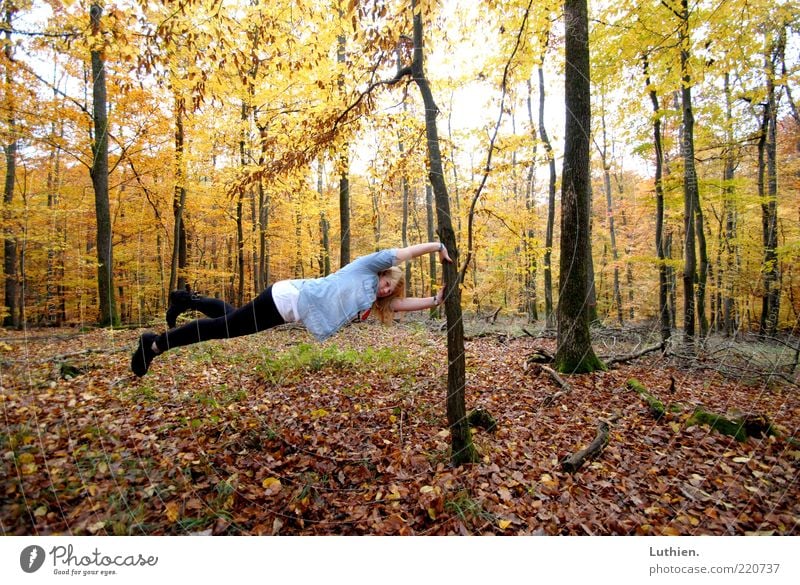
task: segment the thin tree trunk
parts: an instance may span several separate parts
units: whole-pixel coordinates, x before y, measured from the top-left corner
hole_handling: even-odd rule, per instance
[[[327,219],[323,202],[324,195],[323,188],[323,163],[321,158],[319,162],[317,188],[320,201],[320,263],[320,273],[323,277],[329,275],[331,271],[330,256],[330,247],[329,224]]]
[[[723,174],[724,204],[724,220],[725,224],[724,235],[725,264],[721,288],[723,292],[722,305],[722,328],[727,336],[732,336],[736,329],[736,310],[735,299],[736,291],[735,287],[736,279],[736,240],[737,218],[734,181],[736,164],[733,141],[733,130],[732,99],[729,75],[726,71],[725,81],[727,140],[728,147],[725,154],[725,164]]]
[[[409,245],[408,231],[410,198],[410,190],[407,176],[404,174],[401,178],[402,206],[402,218],[401,235],[403,248]],[[413,296],[411,292],[411,287],[412,269],[411,262],[405,262],[405,293],[407,297]],[[401,52],[399,46],[396,51],[397,60],[396,61],[398,76],[402,69]],[[402,158],[405,149],[401,139],[398,144],[398,150]],[[403,107],[404,112],[408,110],[404,100]]]
[[[697,205],[695,210],[696,232],[699,255],[699,271],[697,285],[697,315],[701,336],[707,336],[709,329],[709,324],[706,311],[706,293],[709,270],[709,261],[708,256],[703,213],[699,198],[696,201]]]
[[[12,86],[13,80],[13,42],[11,38],[12,22],[17,7],[10,3],[5,3],[4,25],[5,31],[5,45],[4,49],[6,62],[5,80],[6,112],[7,134],[10,140],[3,148],[5,156],[6,170],[3,201],[4,239],[4,254],[5,294],[4,302],[8,312],[3,321],[4,326],[17,328],[20,324],[18,314],[19,294],[17,264],[17,240],[14,232],[11,206],[13,201],[16,177],[16,160],[17,148],[14,93]]]
[[[465,407],[466,370],[463,323],[458,273],[458,250],[452,223],[447,188],[445,183],[436,122],[438,110],[424,71],[422,15],[418,8],[418,0],[412,0],[414,49],[411,74],[421,93],[425,109],[425,119],[429,164],[429,178],[435,196],[440,239],[447,248],[453,263],[443,264],[445,293],[445,309],[447,320],[448,354],[447,415],[451,438],[451,460],[454,465],[478,461],[478,455],[473,445]]]
[[[113,251],[109,196],[108,133],[108,124],[105,67],[102,43],[93,47],[91,51],[92,84],[93,90],[94,141],[92,145],[93,161],[90,173],[94,190],[97,227],[96,237],[99,320],[100,326],[117,326],[119,322],[116,305],[113,278]],[[93,36],[98,39],[102,38],[100,29],[102,10],[101,6],[95,3],[90,6],[91,27]]]
[[[410,198],[410,191],[407,177],[403,176],[401,180],[401,186],[403,201],[402,234],[402,244],[405,248],[409,245],[408,232]],[[406,296],[413,296],[411,293],[411,285],[412,267],[410,262],[405,262],[405,282]],[[402,143],[400,146],[402,152]]]
[[[269,242],[267,236],[269,225],[270,197],[264,186],[264,179],[262,174],[259,178],[258,186],[259,196],[259,266],[260,284],[258,291],[264,290],[270,281],[269,257],[270,253]],[[261,141],[261,151],[259,157],[259,167],[263,168],[267,155],[266,149],[268,143],[266,139],[267,135],[267,127],[259,125],[256,121]],[[329,266],[329,252],[328,254],[328,268]]]
[[[434,241],[435,237],[434,228],[434,206],[432,185],[426,184],[426,215],[427,241]],[[430,255],[429,260],[429,272],[428,277],[430,294],[433,295],[436,287],[437,279],[437,271],[436,266],[438,258],[434,255]]]
[[[241,184],[237,190],[236,221],[237,274],[238,287],[236,293],[236,305],[241,307],[244,303],[245,283],[245,250],[244,227],[244,202],[246,195],[246,188]],[[241,105],[240,116],[242,127],[239,144],[240,165],[243,170],[247,163],[247,147],[245,137],[245,124],[248,118],[248,105],[243,101]]]
[[[185,112],[185,104],[184,99],[175,95],[175,175],[176,179],[173,197],[173,216],[174,220],[173,235],[173,249],[171,261],[170,277],[168,290],[183,289],[186,283],[184,273],[187,262],[187,255],[186,232],[183,217],[186,202],[184,140],[184,131],[183,120]]]
[[[763,136],[759,145],[766,157],[766,164],[761,164],[763,156],[759,157],[759,168],[763,168],[760,192],[762,199],[762,220],[764,255],[764,288],[762,300],[761,329],[764,334],[774,336],[777,330],[779,317],[780,285],[780,270],[777,252],[778,236],[777,231],[777,170],[776,161],[777,157],[776,140],[777,108],[775,96],[775,61],[781,50],[781,44],[779,40],[775,45],[770,47],[766,57],[767,101],[764,113]]]
[[[341,146],[340,163],[339,196],[340,228],[340,268],[351,262],[351,230],[350,219],[351,215],[348,144]],[[341,34],[338,38],[337,55],[337,62],[343,65],[346,61],[346,38]],[[340,93],[344,94],[344,78],[340,75],[338,83]],[[339,16],[343,14],[340,7]]]
[[[549,172],[547,218],[545,240],[545,249],[543,262],[546,329],[551,329],[555,327],[555,314],[553,301],[552,264],[552,256],[554,231],[556,184],[556,165],[552,147],[546,129],[544,121],[545,113],[545,90],[543,69],[540,65],[538,69],[539,89],[539,133],[547,155]]]
[[[616,241],[615,220],[613,207],[611,177],[610,161],[608,159],[608,146],[606,132],[605,111],[603,111],[601,117],[601,123],[603,143],[599,148],[603,169],[604,191],[606,202],[606,214],[610,240],[612,259],[614,264],[613,275],[613,303],[617,311],[617,319],[620,325],[623,325],[624,321],[620,280],[620,273],[618,263],[619,258]]]
[[[534,243],[535,233],[533,226],[536,205],[535,200],[535,169],[537,150],[537,134],[532,105],[533,100],[531,83],[529,78],[526,83],[528,92],[526,101],[533,148],[527,176],[525,194],[526,217],[527,229],[523,243],[525,279],[525,311],[529,324],[538,320],[538,302],[537,279],[538,274],[537,247]]]
[[[380,250],[380,244],[382,227],[382,223],[380,203],[380,188],[374,188],[374,184],[371,188],[373,215],[373,225],[374,247],[375,251]]]

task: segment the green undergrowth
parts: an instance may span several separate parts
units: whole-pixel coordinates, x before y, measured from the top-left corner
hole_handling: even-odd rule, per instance
[[[317,372],[334,370],[356,374],[383,375],[388,376],[412,374],[416,369],[416,364],[405,349],[391,346],[378,348],[368,347],[364,349],[307,343],[300,343],[281,353],[263,355],[256,366],[257,373],[265,380],[277,384],[295,381],[304,375]]]

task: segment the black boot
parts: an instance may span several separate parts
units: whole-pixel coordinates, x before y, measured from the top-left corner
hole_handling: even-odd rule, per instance
[[[169,298],[170,304],[166,313],[166,318],[167,324],[170,329],[175,328],[177,317],[184,312],[190,309],[192,295],[190,291],[186,290],[175,290],[170,293]]]
[[[145,333],[140,336],[138,346],[132,356],[131,363],[131,369],[136,376],[141,377],[147,373],[150,364],[157,353],[152,349],[153,343],[158,336],[153,333]]]

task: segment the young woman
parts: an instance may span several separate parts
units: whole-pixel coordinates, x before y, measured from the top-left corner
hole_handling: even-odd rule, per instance
[[[274,283],[252,301],[233,311],[217,318],[198,319],[159,335],[150,332],[142,334],[131,361],[131,368],[134,374],[140,377],[146,374],[153,359],[158,355],[170,349],[213,339],[231,338],[256,333],[285,323],[300,322],[320,341],[325,340],[369,308],[385,323],[391,323],[394,312],[412,311],[429,309],[441,304],[444,292],[442,288],[435,297],[419,298],[405,298],[404,275],[398,264],[428,253],[438,252],[441,262],[452,262],[446,248],[442,243],[430,242],[397,249],[388,249],[360,257],[333,274],[322,278],[285,280]]]

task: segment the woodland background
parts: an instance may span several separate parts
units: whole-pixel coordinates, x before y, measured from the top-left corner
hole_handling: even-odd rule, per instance
[[[3,215],[6,324],[144,323],[164,310],[167,291],[185,283],[240,305],[269,282],[286,277],[317,276],[373,249],[433,239],[432,199],[428,190],[423,118],[419,96],[402,84],[384,86],[407,56],[411,12],[407,3],[232,3],[212,1],[107,3],[92,26],[86,2],[5,2],[2,144],[6,155]],[[699,206],[696,280],[707,291],[697,321],[705,328],[762,328],[763,298],[777,292],[777,314],[768,328],[797,328],[799,228],[796,5],[791,2],[726,2],[687,3],[684,22],[679,3],[592,4],[590,50],[592,61],[592,250],[597,316],[608,321],[654,318],[658,312],[658,265],[669,271],[673,326],[679,326],[685,230],[682,87],[690,86]],[[458,246],[472,255],[462,290],[465,309],[527,313],[533,321],[553,315],[552,289],[558,281],[560,156],[563,134],[563,31],[559,3],[423,3],[429,73],[437,100],[442,149]],[[660,121],[663,144],[664,262],[658,263],[655,244],[654,121]],[[435,266],[421,258],[410,271],[409,294],[430,294]],[[105,73],[107,125],[93,100],[92,55]],[[92,182],[104,174],[97,154],[106,136],[108,156],[107,185]]]
[[[593,3],[589,7],[590,68],[576,73],[591,80],[592,121],[577,136],[590,145],[591,186],[577,207],[590,209],[590,252],[574,250],[560,211],[576,198],[560,182],[576,165],[569,155],[570,83],[576,63],[563,57],[576,40],[564,18],[583,2],[263,2],[3,2],[2,140],[4,164],[4,329],[0,344],[3,472],[2,533],[197,534],[796,534],[800,525],[797,370],[799,362],[800,118],[796,105],[799,55],[797,3],[760,1]],[[129,359],[141,327],[162,328],[168,292],[184,285],[241,305],[275,279],[324,275],[364,252],[437,239],[445,241],[459,264],[459,281],[448,281],[446,361],[440,316],[405,320],[392,330],[361,322],[320,346],[297,327],[167,353],[140,381],[131,381]],[[436,262],[423,257],[406,268],[409,295],[431,295],[443,282]],[[557,299],[564,268],[585,260],[589,268],[573,315]],[[583,362],[593,344],[602,360],[565,379],[546,364],[571,344]],[[425,108],[408,73],[424,30],[425,71],[437,106]],[[435,112],[450,214],[443,218],[428,136]],[[603,433],[600,457],[573,470],[566,463]],[[564,343],[562,333],[583,320],[588,335],[578,343]],[[451,336],[463,305],[468,317],[460,350]],[[491,416],[465,425],[464,389],[471,409]],[[666,343],[681,328],[686,345]],[[447,418],[438,407],[447,384]]]

